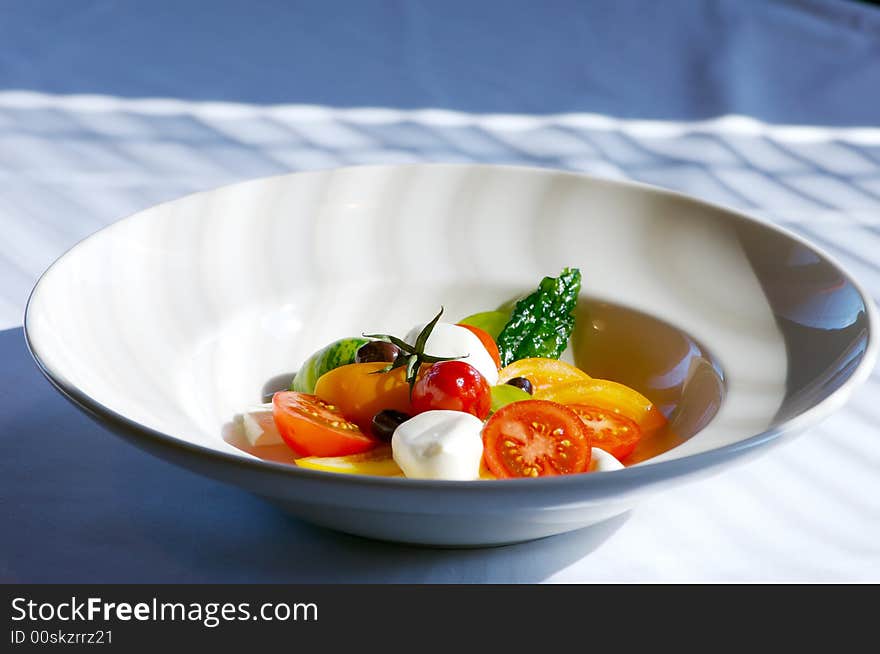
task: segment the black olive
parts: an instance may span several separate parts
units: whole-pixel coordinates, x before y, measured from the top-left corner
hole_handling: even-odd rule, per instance
[[[387,409],[379,412],[372,418],[372,430],[375,436],[383,441],[389,442],[394,432],[399,425],[411,418],[408,414],[394,410]]]
[[[527,378],[523,377],[515,377],[506,382],[506,384],[519,388],[524,391],[531,395],[533,394],[533,387],[531,383]]]
[[[380,362],[394,362],[399,354],[401,350],[394,344],[382,341],[371,341],[361,346],[356,353],[355,363]]]

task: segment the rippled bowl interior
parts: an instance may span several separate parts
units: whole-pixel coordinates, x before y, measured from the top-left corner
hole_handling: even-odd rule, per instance
[[[570,357],[593,374],[633,384],[657,402],[672,417],[679,437],[644,455],[636,468],[718,450],[785,426],[819,406],[829,410],[846,398],[836,391],[863,373],[876,348],[870,332],[873,311],[856,285],[824,255],[799,240],[728,211],[670,193],[553,171],[470,165],[415,165],[341,169],[262,179],[191,196],[143,211],[102,231],[75,247],[46,273],[32,295],[26,318],[27,337],[38,362],[56,384],[88,408],[207,449],[246,458],[252,456],[224,438],[224,426],[241,407],[257,401],[266,379],[296,369],[305,356],[333,339],[363,332],[402,333],[443,306],[451,318],[487,309],[534,287],[540,278],[574,265],[583,271],[583,292]]]

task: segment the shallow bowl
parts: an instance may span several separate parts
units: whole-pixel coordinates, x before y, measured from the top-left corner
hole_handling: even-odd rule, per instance
[[[101,424],[132,443],[171,462],[266,497],[301,519],[367,537],[433,545],[472,546],[517,542],[579,529],[623,513],[648,494],[718,471],[814,425],[838,407],[869,373],[877,352],[877,313],[863,289],[820,249],[787,232],[736,212],[664,190],[550,170],[478,165],[402,165],[306,172],[240,183],[156,206],[113,224],[79,243],[51,266],[36,285],[26,311],[25,332],[36,363],[60,392]],[[555,275],[565,266],[580,267],[584,281],[570,357],[594,375],[629,383],[651,397],[668,415],[672,429],[624,470],[538,479],[452,482],[340,475],[295,467],[283,447],[266,453],[247,449],[230,426],[234,413],[259,400],[266,380],[296,369],[309,352],[337,338],[367,332],[402,333],[443,306],[450,318],[488,309],[533,288],[543,275]]]

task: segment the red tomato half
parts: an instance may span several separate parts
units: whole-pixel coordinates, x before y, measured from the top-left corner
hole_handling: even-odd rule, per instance
[[[636,422],[620,413],[593,406],[578,404],[572,404],[567,406],[576,413],[583,422],[591,438],[592,446],[605,450],[619,460],[623,459],[633,452],[642,435],[640,428]]]
[[[273,415],[275,423],[283,440],[296,452],[304,456],[334,457],[360,453],[374,448],[378,443],[376,439],[362,432],[358,426],[348,421],[337,407],[324,401],[313,395],[295,392],[277,392],[273,398]]]
[[[497,368],[501,368],[500,352],[495,341],[490,334],[476,326],[458,323],[457,325],[465,328],[472,332],[479,338],[483,345],[495,362]]]
[[[433,364],[417,381],[412,392],[412,408],[415,413],[421,413],[430,410],[452,410],[470,413],[483,420],[488,416],[491,408],[490,386],[483,376],[472,366],[462,361],[444,361]]]
[[[553,402],[542,400],[524,400],[506,405],[497,411],[488,421],[483,429],[484,459],[489,470],[499,478],[551,476],[584,472],[588,469],[591,458],[591,443],[583,423],[571,409]]]

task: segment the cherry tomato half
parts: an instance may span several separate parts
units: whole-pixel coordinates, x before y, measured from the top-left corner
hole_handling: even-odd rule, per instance
[[[433,364],[417,381],[412,391],[412,408],[415,414],[430,410],[455,410],[473,414],[482,420],[488,416],[491,408],[490,386],[484,377],[472,366],[462,361],[444,361]]]
[[[337,407],[324,401],[313,395],[289,391],[276,393],[273,397],[273,415],[275,423],[282,438],[295,452],[307,456],[331,457],[342,456],[364,452],[373,448],[378,444],[377,440],[362,432],[358,426],[348,421]]]
[[[500,352],[495,341],[489,333],[478,327],[471,325],[460,323],[456,325],[466,328],[478,337],[483,345],[495,362],[497,368],[501,368]]]
[[[633,452],[643,433],[637,423],[619,412],[598,407],[580,404],[566,405],[576,413],[583,422],[591,438],[592,446],[600,448],[611,454],[620,461]]]
[[[574,411],[557,403],[541,400],[525,400],[510,404],[498,410],[487,422],[482,433],[484,444],[484,459],[490,472],[500,478],[550,476],[584,472],[588,470],[591,458],[591,442],[584,424]]]
[[[622,384],[613,381],[593,378],[585,381],[555,385],[535,392],[535,397],[568,405],[579,404],[598,407],[623,415],[635,421],[643,433],[650,433],[664,426],[668,420],[650,400],[633,389]]]

